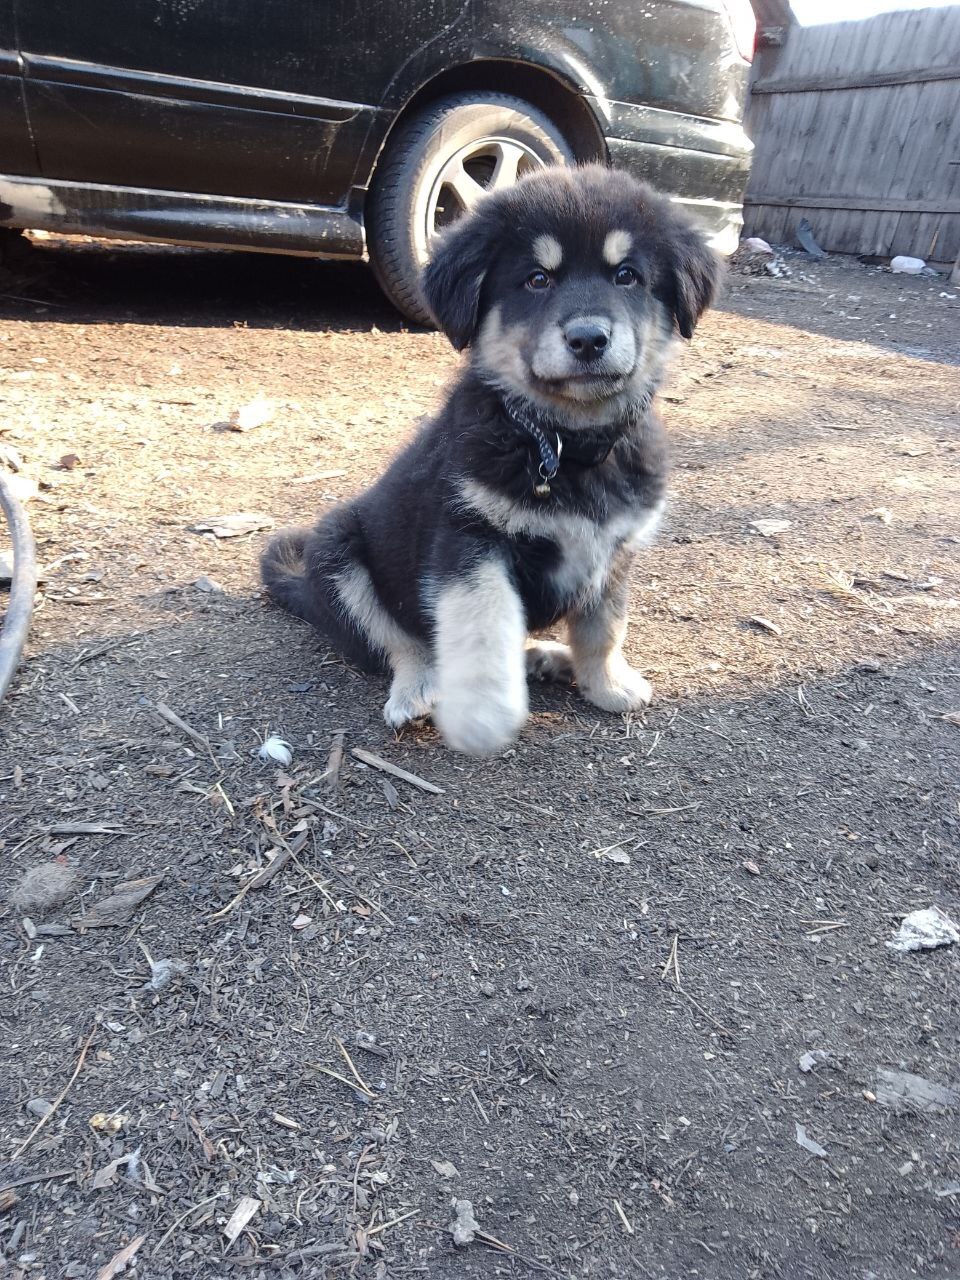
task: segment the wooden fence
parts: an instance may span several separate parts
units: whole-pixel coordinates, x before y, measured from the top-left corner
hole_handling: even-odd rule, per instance
[[[756,64],[745,124],[756,148],[746,203],[746,232],[779,243],[795,243],[796,225],[805,215],[824,250],[860,254],[908,254],[939,262],[953,262],[960,254],[960,4],[941,8],[883,14],[866,20],[806,28],[789,26],[782,48],[763,50]]]

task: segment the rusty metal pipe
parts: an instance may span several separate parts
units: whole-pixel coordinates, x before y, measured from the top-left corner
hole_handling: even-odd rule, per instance
[[[4,474],[0,472],[0,503],[10,531],[14,561],[9,603],[0,631],[0,703],[6,693],[16,671],[27,636],[37,584],[37,573],[35,544],[24,509],[13,493]]]

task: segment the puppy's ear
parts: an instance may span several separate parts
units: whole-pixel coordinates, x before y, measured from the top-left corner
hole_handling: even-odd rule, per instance
[[[472,343],[479,326],[482,285],[494,251],[497,224],[490,207],[485,207],[465,216],[440,239],[421,278],[423,296],[438,326],[458,352]]]
[[[679,333],[689,340],[701,316],[714,299],[720,279],[720,260],[698,232],[691,227],[685,227],[673,237],[668,247],[666,293]]]

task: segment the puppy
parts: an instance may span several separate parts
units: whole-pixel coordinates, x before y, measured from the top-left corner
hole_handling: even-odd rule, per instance
[[[373,487],[326,516],[314,529],[282,533],[268,545],[261,562],[263,581],[275,600],[319,629],[347,659],[367,670],[393,673],[384,717],[392,728],[430,714],[450,748],[478,756],[498,752],[518,733],[528,714],[527,676],[574,681],[585,699],[617,714],[648,705],[652,687],[623,657],[630,558],[654,533],[663,504],[666,456],[661,427],[651,405],[677,333],[688,339],[717,287],[719,264],[696,231],[670,202],[619,171],[552,168],[487,198],[441,240],[424,274],[423,292],[439,326],[457,350],[470,349],[470,358],[436,417],[424,426]],[[527,638],[564,620],[569,644]]]

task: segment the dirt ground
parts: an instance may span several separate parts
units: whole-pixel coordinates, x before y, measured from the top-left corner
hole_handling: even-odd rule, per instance
[[[54,909],[6,901],[0,909],[0,1273],[45,1280],[138,1277],[591,1277],[876,1280],[960,1276],[960,1128],[955,1110],[884,1093],[884,1070],[960,1086],[960,946],[905,955],[887,947],[906,912],[936,904],[960,920],[960,727],[943,716],[960,710],[960,289],[849,263],[791,258],[791,279],[737,276],[678,363],[662,402],[676,454],[669,517],[658,544],[636,562],[629,652],[658,690],[645,717],[605,717],[568,690],[536,690],[529,728],[503,757],[484,763],[451,756],[428,725],[394,738],[380,719],[386,685],[352,672],[312,634],[262,600],[254,567],[263,532],[227,539],[190,531],[209,517],[245,510],[299,523],[368,481],[438,398],[458,361],[438,335],[404,329],[359,265],[47,241],[37,244],[0,296],[0,452],[42,486],[29,508],[46,574],[24,665],[0,716],[0,855],[8,888],[36,865],[79,872],[73,897]],[[229,430],[230,413],[258,396],[271,401],[271,420],[246,433]],[[358,761],[359,747],[443,789],[429,794]],[[473,1243],[453,1243],[453,1200],[469,1200],[479,1228]],[[142,902],[105,903],[124,881],[160,877]],[[292,744],[287,768],[256,757],[268,733]],[[335,786],[327,762],[338,733],[346,748]]]

